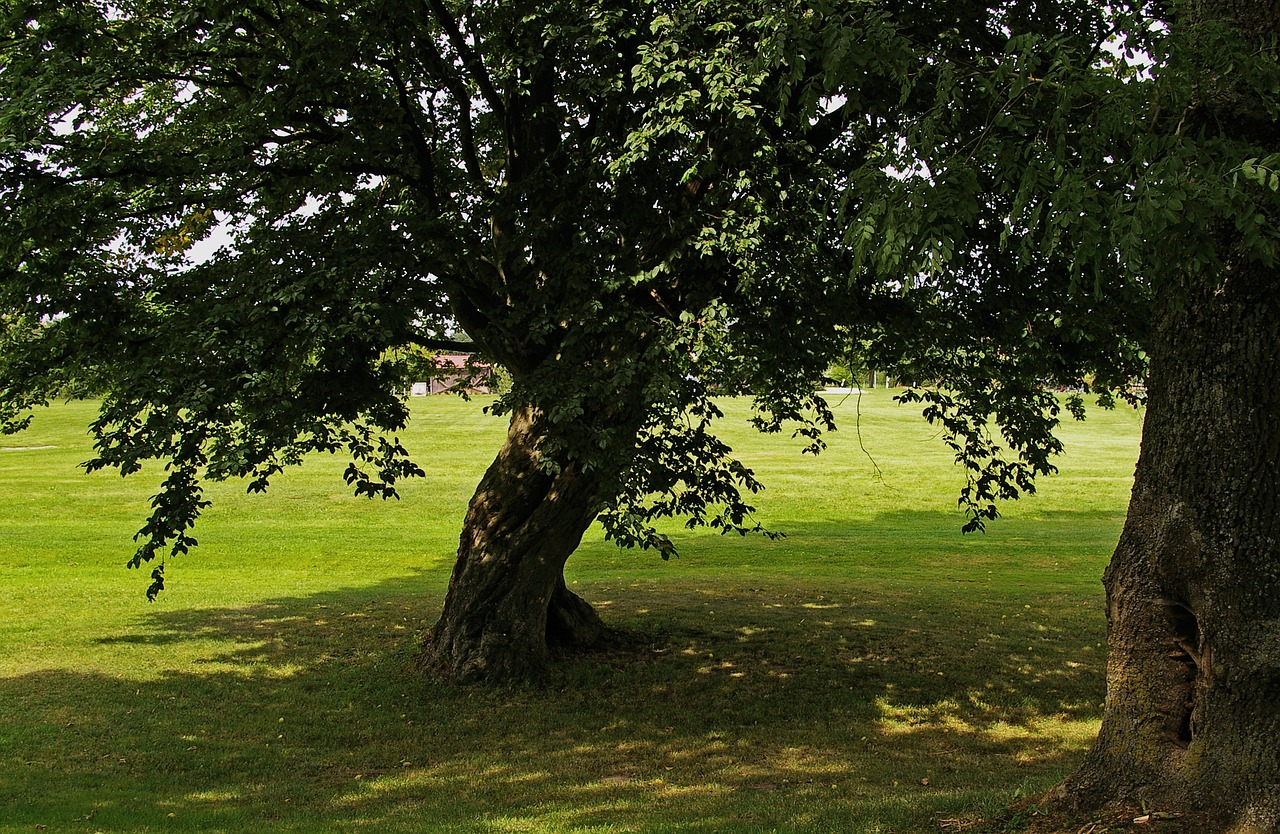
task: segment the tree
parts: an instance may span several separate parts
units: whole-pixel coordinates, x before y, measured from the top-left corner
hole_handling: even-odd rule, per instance
[[[1022,382],[1031,400],[1044,395],[1041,377],[1067,358],[1082,358],[1116,386],[1146,363],[1144,436],[1127,521],[1105,578],[1108,622],[1108,691],[1101,733],[1081,767],[1056,793],[1060,803],[1082,810],[1116,802],[1195,815],[1209,831],[1274,832],[1280,819],[1280,566],[1277,532],[1280,479],[1280,409],[1276,379],[1280,361],[1280,224],[1278,23],[1273,3],[1212,1],[1108,8],[1103,35],[1092,48],[1068,37],[1010,42],[1015,60],[990,68],[958,66],[968,105],[918,122],[907,151],[919,169],[878,205],[864,206],[860,223],[884,238],[888,208],[910,241],[870,253],[885,268],[891,258],[945,251],[943,268],[912,265],[914,315],[955,324],[903,344],[899,328],[880,339],[883,351],[924,365],[954,392]],[[927,391],[930,415],[948,425],[962,459],[983,446],[984,421],[996,408],[971,408],[982,399]],[[1043,436],[1047,424],[1006,414],[1000,422]]]
[[[1160,184],[1167,206],[1185,192],[1182,211],[1167,232],[1197,244],[1190,251],[1165,239],[1149,243],[1174,250],[1146,252],[1148,268],[1155,273],[1146,425],[1128,518],[1106,577],[1109,628],[1108,697],[1101,736],[1066,791],[1078,802],[1125,797],[1176,809],[1204,810],[1233,831],[1275,831],[1280,822],[1280,625],[1280,394],[1280,291],[1276,154],[1280,133],[1280,73],[1275,45],[1280,28],[1273,4],[1211,2],[1174,7],[1165,18],[1172,38],[1157,105],[1178,108],[1159,121],[1154,138],[1167,146]]]
[[[457,327],[513,380],[495,410],[511,416],[508,438],[470,503],[443,614],[428,639],[424,662],[450,679],[540,677],[552,642],[590,646],[604,635],[592,608],[565,588],[562,567],[595,517],[617,541],[670,554],[673,545],[652,526],[667,515],[737,533],[756,528],[744,496],[761,486],[714,435],[714,390],[754,391],[764,431],[792,422],[816,451],[832,417],[815,391],[823,372],[868,325],[910,327],[895,272],[863,269],[846,240],[844,207],[860,205],[915,117],[935,110],[948,66],[1001,53],[1009,32],[1076,32],[1075,3],[1038,13],[1033,4],[782,4],[747,2],[330,3],[308,0],[268,3],[10,3],[3,42],[5,228],[0,307],[11,322],[0,358],[0,418],[16,429],[25,410],[75,379],[105,393],[92,468],[113,466],[130,475],[149,459],[166,460],[167,474],[131,565],[190,549],[205,478],[246,478],[252,491],[308,452],[345,450],[354,458],[346,477],[359,494],[394,497],[398,479],[421,473],[393,435],[407,417],[399,392],[409,349],[452,347]],[[994,459],[974,464],[974,524],[989,493],[1030,487],[1025,466]],[[195,243],[226,232],[232,240],[205,261],[187,256]],[[163,589],[163,564],[149,593]]]
[[[7,2],[0,42],[3,134],[0,308],[7,324],[0,354],[0,416],[7,432],[22,427],[26,412],[74,379],[105,393],[90,469],[112,466],[129,475],[154,458],[167,468],[131,566],[161,558],[149,596],[163,589],[163,556],[190,550],[205,479],[245,478],[253,491],[310,451],[350,453],[346,478],[360,495],[394,497],[399,480],[422,473],[393,434],[404,424],[403,375],[407,350],[459,347],[449,335],[459,329],[513,380],[494,410],[511,418],[508,438],[471,500],[442,616],[427,640],[424,663],[451,680],[535,678],[545,674],[550,642],[590,646],[604,635],[593,609],[565,588],[562,567],[595,517],[614,540],[670,554],[673,545],[652,524],[672,514],[728,532],[755,529],[746,495],[760,485],[713,434],[713,390],[750,388],[758,396],[761,428],[776,431],[792,420],[813,443],[831,416],[813,390],[840,345],[831,334],[878,290],[873,281],[845,282],[850,269],[830,208],[843,183],[880,148],[910,45],[882,8],[727,2],[410,2],[83,0],[79,3]],[[860,77],[859,95],[833,100],[827,77]],[[206,260],[188,255],[197,242],[231,238]],[[951,23],[949,13],[912,21],[923,34]]]

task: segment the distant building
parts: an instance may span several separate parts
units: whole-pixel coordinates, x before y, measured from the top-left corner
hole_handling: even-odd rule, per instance
[[[492,393],[492,367],[487,363],[475,360],[467,354],[441,354],[431,358],[435,369],[427,381],[413,383],[410,392],[411,396],[423,396],[449,392],[453,393],[484,394]]]

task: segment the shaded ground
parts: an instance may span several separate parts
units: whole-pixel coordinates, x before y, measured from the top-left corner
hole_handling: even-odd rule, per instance
[[[1113,808],[1104,812],[1083,817],[1069,814],[1055,813],[1035,807],[1023,807],[1017,810],[1006,811],[990,821],[977,818],[942,820],[939,827],[944,831],[974,834],[1082,834],[1200,834],[1209,827],[1203,819],[1188,815],[1163,813],[1135,807]]]
[[[1045,789],[1070,768],[1095,730],[1101,693],[1101,619],[1079,600],[1046,595],[1019,609],[971,590],[960,608],[953,589],[840,589],[802,583],[787,587],[604,585],[586,589],[610,621],[626,630],[629,649],[567,661],[550,690],[445,688],[416,678],[411,658],[427,624],[410,579],[364,589],[279,600],[246,608],[151,613],[145,627],[102,639],[103,645],[158,659],[157,669],[116,676],[57,667],[0,680],[2,727],[0,831],[352,831],[925,831],[974,815],[994,818],[1009,800]],[[163,657],[190,642],[208,649],[187,669],[164,668]]]

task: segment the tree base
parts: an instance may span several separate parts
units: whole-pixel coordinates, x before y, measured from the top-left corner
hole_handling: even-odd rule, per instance
[[[547,642],[550,647],[559,650],[596,650],[609,648],[614,642],[614,633],[603,622],[593,606],[567,588],[561,578],[549,603],[547,621]]]
[[[540,640],[521,629],[513,627],[497,628],[493,621],[448,627],[443,619],[427,635],[418,658],[418,666],[429,675],[449,683],[545,684],[549,678],[551,657],[609,650],[621,644],[618,633],[606,626],[592,606],[567,588],[561,578],[553,592],[547,609],[545,636]],[[532,639],[511,639],[506,636],[527,637]]]

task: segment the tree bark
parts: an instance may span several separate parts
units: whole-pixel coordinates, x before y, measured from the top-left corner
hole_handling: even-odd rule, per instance
[[[1095,808],[1110,802],[1141,804],[1152,810],[1202,814],[1220,831],[1275,832],[1280,821],[1280,341],[1280,282],[1275,271],[1253,262],[1228,263],[1219,276],[1188,297],[1168,303],[1151,345],[1148,408],[1128,517],[1105,579],[1108,619],[1108,688],[1101,732],[1080,770],[1064,786],[1064,796],[1078,808]]]
[[[1079,771],[1064,785],[1064,796],[1076,806],[1092,808],[1110,802],[1141,803],[1150,809],[1201,814],[1205,830],[1273,834],[1280,825],[1280,273],[1251,254],[1238,228],[1227,221],[1214,231],[1221,267],[1189,271],[1165,284],[1158,322],[1149,346],[1148,409],[1128,517],[1105,579],[1108,621],[1108,689],[1101,732]],[[1181,33],[1181,71],[1195,75],[1205,116],[1203,130],[1242,144],[1276,136],[1275,117],[1260,113],[1244,79],[1216,70],[1217,56],[1199,55],[1188,36],[1199,26],[1227,27],[1255,49],[1267,49],[1277,31],[1275,0],[1201,0],[1181,7],[1172,25]]]
[[[506,442],[480,482],[467,510],[458,553],[441,616],[427,636],[421,660],[426,669],[446,680],[462,683],[481,681],[540,681],[547,676],[552,645],[593,646],[602,643],[608,632],[592,607],[565,587],[563,566],[600,510],[601,478],[570,463],[554,473],[544,470],[538,449],[540,415],[527,407],[513,414]]]

